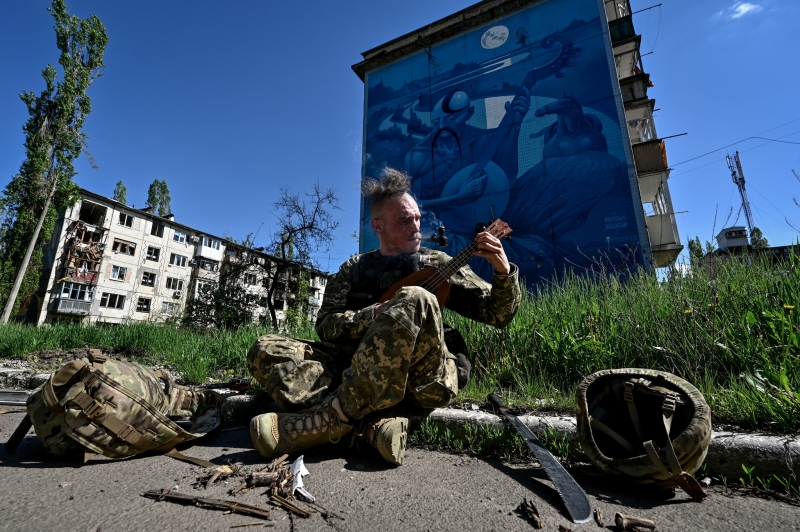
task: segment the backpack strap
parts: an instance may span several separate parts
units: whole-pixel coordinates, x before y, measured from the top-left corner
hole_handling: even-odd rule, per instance
[[[651,381],[644,379],[634,379],[626,382],[624,395],[637,433],[642,437],[633,391],[638,385],[640,391],[654,395],[662,396],[662,421],[665,431],[665,438],[666,444],[663,449],[670,470],[664,463],[661,457],[662,449],[658,449],[651,439],[643,443],[647,455],[662,475],[672,479],[689,495],[694,499],[701,500],[707,496],[702,487],[692,475],[683,471],[674,449],[670,436],[670,432],[677,404],[684,404],[678,392],[659,386],[653,386]]]

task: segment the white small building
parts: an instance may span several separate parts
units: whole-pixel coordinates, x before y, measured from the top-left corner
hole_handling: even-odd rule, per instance
[[[69,321],[124,323],[139,321],[162,321],[180,316],[188,298],[196,296],[201,285],[217,283],[221,266],[228,252],[243,248],[219,237],[175,222],[173,216],[160,217],[145,209],[136,209],[81,188],[79,202],[60,214],[51,241],[45,246],[43,266],[46,283],[38,323]],[[310,273],[311,296],[309,318],[314,320],[328,275],[313,269]],[[252,319],[268,316],[265,297],[267,284],[253,275],[253,287],[246,287],[252,293],[257,308]],[[253,250],[246,250],[261,266],[270,261],[269,255]],[[279,320],[287,306],[287,294],[281,292],[282,300],[276,302],[280,311]]]

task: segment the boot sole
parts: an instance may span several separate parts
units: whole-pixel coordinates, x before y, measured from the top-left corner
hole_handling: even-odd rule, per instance
[[[407,441],[408,420],[405,418],[400,418],[386,427],[381,427],[381,436],[379,440],[381,444],[378,447],[379,452],[386,461],[395,465],[403,465]]]

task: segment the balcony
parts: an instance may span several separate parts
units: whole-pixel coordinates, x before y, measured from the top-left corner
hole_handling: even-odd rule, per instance
[[[616,46],[618,44],[634,37],[635,33],[632,21],[632,15],[628,15],[609,22],[609,29],[612,45]]]
[[[609,23],[615,20],[629,16],[631,13],[630,6],[628,0],[605,0],[605,9]]]
[[[655,100],[647,100],[638,105],[633,104],[628,106],[625,110],[625,116],[630,140],[632,144],[636,144],[653,140],[658,138],[653,117],[653,109],[655,104]]]
[[[65,299],[58,299],[57,302],[55,312],[59,313],[87,315],[90,311],[92,301],[81,301]]]
[[[614,47],[614,53],[615,65],[618,79],[621,80],[636,75],[641,74],[644,70],[639,50],[641,37],[637,35],[634,39]]]
[[[666,214],[657,214],[646,217],[647,230],[653,256],[654,267],[665,267],[673,264],[683,249],[677,231],[677,224],[673,213]]]
[[[645,99],[648,97],[647,92],[650,82],[650,75],[646,73],[642,73],[636,75],[627,77],[620,80],[620,89],[624,104],[628,105],[630,103]]]
[[[668,167],[665,145],[664,141],[659,139],[653,140],[636,144],[632,146],[636,170],[638,175],[654,173],[660,173],[666,171]]]

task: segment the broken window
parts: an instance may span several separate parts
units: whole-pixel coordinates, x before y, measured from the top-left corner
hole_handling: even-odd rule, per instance
[[[217,271],[218,267],[218,262],[202,258],[199,258],[199,267],[206,270],[211,271]]]
[[[137,303],[137,312],[143,312],[148,313],[150,312],[151,300],[150,298],[146,298],[140,297]]]
[[[255,285],[257,282],[257,278],[255,274],[253,274],[247,273],[249,274],[245,274],[244,279],[246,284],[251,285]]]
[[[66,299],[80,301],[93,301],[95,291],[94,287],[91,287],[84,284],[74,283],[64,283],[61,293],[61,298]]]
[[[116,266],[112,266],[110,278],[113,280],[124,281],[127,271],[127,267]]]
[[[197,290],[196,295],[208,295],[212,293],[215,287],[215,283],[209,281],[197,280]]]
[[[164,301],[162,304],[162,312],[168,315],[172,316],[176,316],[180,311],[180,303],[172,303]]]
[[[103,206],[84,200],[81,204],[79,215],[79,220],[91,225],[97,225],[99,226],[103,224],[107,208]]]
[[[166,282],[166,288],[173,290],[182,290],[184,281],[182,280],[171,277],[167,277]]]
[[[152,287],[155,285],[156,275],[155,273],[148,272],[144,272],[142,277],[141,284],[144,286]]]
[[[151,227],[151,235],[158,237],[163,237],[164,229],[164,225],[160,223],[153,222],[153,223]]]
[[[125,301],[125,297],[124,295],[108,293],[103,293],[101,298],[100,307],[123,309]]]
[[[186,267],[187,261],[187,257],[179,254],[172,253],[170,259],[170,265],[182,267]]]
[[[155,247],[149,246],[147,252],[146,259],[149,260],[154,261],[158,261],[159,259],[160,253],[160,249]]]
[[[128,255],[135,255],[136,245],[135,243],[128,242],[121,240],[115,239],[113,242],[112,251],[116,253],[120,253]]]
[[[180,243],[185,243],[186,239],[186,233],[176,230],[175,231],[173,237],[173,241]]]
[[[119,218],[118,223],[119,225],[131,228],[133,225],[133,217],[130,215],[123,213],[119,213]]]

